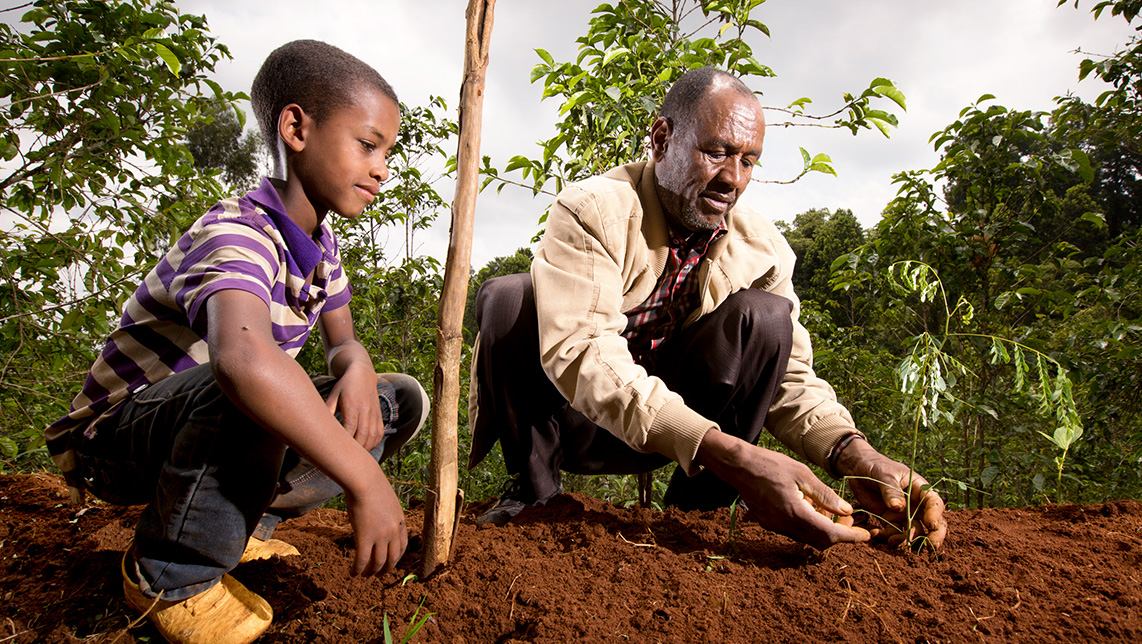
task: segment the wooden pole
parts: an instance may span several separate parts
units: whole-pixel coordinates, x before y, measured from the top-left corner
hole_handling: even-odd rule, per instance
[[[460,93],[460,117],[457,159],[457,179],[452,209],[452,226],[438,315],[436,364],[434,372],[434,396],[432,416],[432,449],[430,467],[430,487],[425,511],[423,577],[429,576],[442,564],[448,561],[457,518],[458,472],[457,448],[460,362],[462,350],[462,327],[470,269],[471,243],[476,198],[478,191],[483,98],[495,0],[469,0],[466,14],[465,71]]]

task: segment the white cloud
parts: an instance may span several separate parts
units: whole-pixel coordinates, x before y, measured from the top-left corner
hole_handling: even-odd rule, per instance
[[[1132,33],[1121,19],[1105,16],[1096,23],[1088,13],[1089,5],[1056,7],[1055,0],[950,0],[930,3],[905,0],[770,0],[754,16],[768,25],[774,37],[751,42],[758,60],[773,67],[780,76],[754,84],[769,104],[784,105],[801,96],[811,96],[821,109],[837,107],[842,91],[862,91],[876,75],[890,78],[907,94],[909,109],[889,141],[872,132],[856,137],[837,131],[770,129],[762,171],[770,178],[790,178],[800,170],[799,146],[832,155],[840,177],[811,176],[791,186],[755,185],[744,198],[774,218],[787,219],[812,207],[851,208],[865,225],[872,225],[894,192],[889,179],[897,171],[929,167],[937,160],[927,138],[953,121],[960,110],[986,92],[996,94],[998,103],[1017,109],[1051,109],[1053,97],[1074,89],[1091,98],[1101,90],[1090,81],[1078,85],[1076,48],[1109,53]],[[218,79],[227,89],[246,91],[263,57],[277,45],[296,38],[319,38],[343,48],[380,69],[407,103],[418,103],[433,95],[443,96],[454,110],[461,80],[465,1],[459,0],[379,1],[331,1],[315,12],[313,2],[297,0],[186,0],[178,4],[188,11],[207,14],[211,32],[230,48],[235,60],[219,66]],[[501,0],[496,5],[484,111],[483,151],[502,166],[512,154],[536,154],[536,142],[553,134],[557,103],[539,101],[541,86],[528,83],[536,48],[546,48],[559,60],[571,60],[597,0]],[[473,254],[474,267],[528,244],[548,200],[508,186],[500,195],[488,191],[479,196]],[[423,251],[442,259],[446,255],[449,213],[445,212],[423,240]],[[450,200],[452,187],[441,185],[441,193]]]

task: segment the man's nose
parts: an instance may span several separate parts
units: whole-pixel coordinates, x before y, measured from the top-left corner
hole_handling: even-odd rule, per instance
[[[731,156],[726,159],[719,169],[717,177],[715,177],[728,186],[739,192],[743,186],[749,179],[749,170],[742,164],[741,159]]]

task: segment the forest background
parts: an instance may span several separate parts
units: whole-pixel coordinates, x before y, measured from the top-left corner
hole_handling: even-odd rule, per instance
[[[1142,0],[1083,2],[1094,20],[1126,21],[1134,35],[1114,50],[1084,54],[1075,74],[1107,85],[1094,101],[1063,94],[1050,112],[1003,107],[986,94],[930,139],[940,161],[929,170],[902,170],[893,181],[898,190],[875,226],[865,229],[849,209],[810,210],[781,225],[799,258],[795,281],[815,343],[817,367],[880,450],[914,465],[958,508],[1142,497],[1142,253],[1138,242],[1142,217]],[[230,51],[210,34],[207,19],[161,1],[75,2],[43,0],[6,9],[0,39],[0,472],[52,468],[43,446],[42,428],[63,414],[136,283],[189,224],[219,197],[252,186],[265,164],[257,135],[244,128],[244,94],[220,87],[210,74]],[[572,60],[563,61],[540,49],[530,81],[558,110],[553,137],[503,162],[484,159],[485,191],[521,190],[536,197],[537,215],[564,184],[644,156],[645,136],[655,107],[673,80],[690,67],[713,65],[757,81],[774,73],[749,44],[767,36],[764,0],[625,0],[596,7]],[[430,386],[442,261],[418,252],[417,236],[449,209],[439,181],[450,173],[456,128],[445,100],[433,97],[417,105],[404,105],[401,137],[382,198],[355,223],[335,219],[354,290],[353,315],[379,370],[406,371]],[[769,107],[771,127],[826,127],[865,137],[887,136],[904,116],[908,97],[888,79],[877,78],[846,93],[840,106],[819,112],[809,98]],[[423,495],[429,457],[424,433],[385,468],[405,500]],[[569,477],[564,486],[621,503],[635,502],[636,486],[630,477]],[[470,305],[480,284],[491,276],[527,270],[531,256],[523,238],[518,253],[493,259],[472,275],[465,342],[475,334]],[[470,500],[495,496],[508,477],[499,461],[460,474]],[[802,175],[836,172],[827,153],[803,151]],[[323,369],[316,337],[299,359],[313,373]],[[466,403],[461,402],[461,455],[467,448]]]

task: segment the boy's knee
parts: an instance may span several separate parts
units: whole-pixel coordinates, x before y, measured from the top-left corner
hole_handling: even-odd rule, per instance
[[[395,412],[390,421],[396,431],[386,439],[386,454],[413,439],[419,432],[427,420],[430,409],[430,400],[424,388],[414,377],[401,373],[378,373],[378,394],[384,400],[388,395],[393,398],[389,402],[394,408]],[[391,449],[388,443],[392,443]]]

